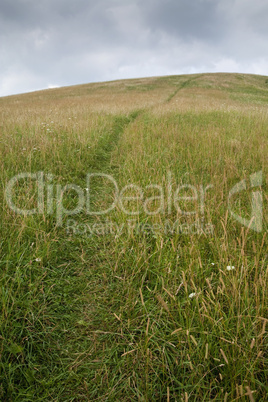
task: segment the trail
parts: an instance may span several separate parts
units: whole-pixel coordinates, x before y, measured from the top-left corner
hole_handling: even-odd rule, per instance
[[[189,86],[192,82],[196,80],[197,78],[194,77],[195,78],[191,78],[181,83],[175,91],[166,99],[166,103],[169,103],[178,93],[180,91]],[[204,75],[200,75],[198,78],[198,79],[202,78],[203,76]]]

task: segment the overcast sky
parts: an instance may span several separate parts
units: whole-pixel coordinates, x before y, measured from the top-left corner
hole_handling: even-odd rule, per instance
[[[203,72],[238,72],[268,75],[268,0],[93,0],[0,0],[0,96],[47,88],[116,79]]]

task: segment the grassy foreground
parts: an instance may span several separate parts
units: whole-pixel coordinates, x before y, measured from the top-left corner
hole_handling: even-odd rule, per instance
[[[129,80],[56,89],[9,97],[0,98],[1,201],[0,276],[1,319],[0,324],[0,401],[266,401],[268,393],[267,336],[268,307],[267,293],[268,253],[267,230],[268,78],[241,74],[204,74]],[[32,215],[22,215],[12,210],[7,189],[11,179],[21,173],[28,173],[27,177],[16,182],[12,190],[12,201],[19,209],[38,210]],[[87,200],[91,211],[105,211],[115,201],[113,210],[105,214],[89,214]],[[254,231],[254,219],[250,222],[252,208],[261,220]],[[104,173],[110,178],[98,175],[87,183],[87,174]],[[240,181],[244,185],[231,197],[230,192]],[[83,202],[77,214],[68,214]],[[233,214],[245,218],[244,225]],[[35,183],[42,176],[41,188]],[[116,193],[115,182],[121,194]]]

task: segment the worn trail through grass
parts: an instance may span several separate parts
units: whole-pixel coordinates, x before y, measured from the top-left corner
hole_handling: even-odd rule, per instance
[[[2,344],[2,351],[0,368],[1,378],[0,396],[5,400],[53,400],[56,394],[58,400],[73,400],[69,393],[75,390],[75,400],[85,399],[81,370],[87,378],[90,372],[94,377],[96,362],[92,363],[90,357],[94,348],[94,343],[88,333],[88,324],[85,320],[85,310],[94,312],[96,308],[90,294],[97,290],[96,281],[102,277],[95,259],[104,245],[95,236],[92,240],[87,237],[69,237],[64,229],[59,229],[61,235],[52,229],[51,220],[45,223],[44,230],[30,227],[32,222],[28,222],[28,229],[17,239],[15,252],[2,243],[2,254],[1,265],[3,287],[1,293],[3,305],[2,318],[5,322],[1,329],[1,338],[6,340]],[[103,133],[88,160],[89,172],[113,173],[110,164],[111,151],[115,148],[124,129],[138,116],[140,112],[134,112],[128,116],[114,116],[110,131]],[[105,190],[99,184],[91,187],[93,203],[98,204],[104,195]],[[32,249],[39,243],[37,261],[31,259]],[[79,387],[83,388],[82,396],[79,393]],[[93,222],[89,218],[86,222]]]

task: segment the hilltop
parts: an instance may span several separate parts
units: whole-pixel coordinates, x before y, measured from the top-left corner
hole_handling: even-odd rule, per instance
[[[234,107],[241,103],[246,104],[256,104],[265,106],[267,102],[268,84],[268,80],[267,76],[262,76],[236,73],[206,73],[199,74],[159,77],[119,80],[107,82],[95,83],[50,89],[0,98],[2,103],[10,104],[15,103],[20,104],[40,101],[63,102],[72,102],[74,106],[74,99],[78,103],[83,101],[94,110],[115,111],[120,107],[125,108],[150,107],[165,101],[172,102],[168,105],[171,109],[175,106],[182,106],[182,102],[186,102],[186,108],[191,108],[198,102],[200,108],[213,107],[217,107],[228,102],[230,106]],[[179,105],[174,105],[174,101],[179,101]],[[176,96],[179,91],[181,96]],[[116,105],[113,104],[116,99]],[[201,98],[203,102],[199,102]]]

